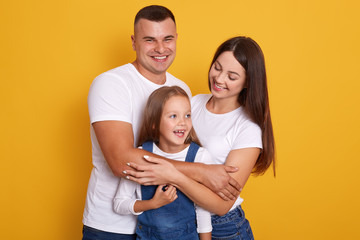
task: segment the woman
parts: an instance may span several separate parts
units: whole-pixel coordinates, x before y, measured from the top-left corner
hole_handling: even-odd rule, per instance
[[[258,175],[263,174],[272,163],[275,175],[274,140],[269,105],[264,57],[260,48],[255,41],[247,37],[235,37],[224,42],[216,51],[209,72],[209,86],[211,94],[196,95],[192,100],[192,119],[194,128],[202,144],[212,155],[216,163],[239,167],[239,171],[230,174],[243,188],[251,173]],[[179,172],[169,162],[149,157],[149,161],[163,166],[157,174],[168,180],[168,183],[174,185],[198,205],[212,212],[212,222],[213,228],[212,239],[254,239],[249,223],[245,218],[241,205],[243,200],[239,197],[232,200],[226,201],[205,187]],[[134,165],[135,168],[142,171],[148,169]],[[130,179],[138,181],[135,177]]]

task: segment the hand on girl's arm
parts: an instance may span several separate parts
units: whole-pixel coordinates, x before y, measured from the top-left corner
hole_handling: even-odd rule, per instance
[[[162,159],[154,157],[147,157],[146,161],[154,164],[147,165],[132,163],[129,165],[135,170],[126,170],[127,174],[130,178],[129,179],[143,185],[154,185],[170,183],[170,178],[174,178],[175,175],[179,173],[179,171],[190,177],[196,181],[200,182],[217,194],[224,200],[235,200],[240,193],[241,187],[234,178],[232,178],[228,173],[233,173],[238,171],[238,168],[230,166],[211,164],[213,165],[208,165],[200,163],[190,163],[175,161],[166,161]]]
[[[146,160],[153,163],[153,165],[145,166],[134,164],[129,165],[136,170],[129,170],[129,179],[136,182],[143,184],[143,180],[148,178],[151,175],[158,175],[165,179],[184,193],[196,204],[211,212],[212,212],[218,215],[222,215],[226,214],[236,200],[226,201],[217,194],[210,190],[210,189],[189,177],[179,171],[170,163],[161,159],[151,157]],[[231,177],[243,186],[244,186],[260,153],[260,149],[256,148],[248,148],[244,149],[240,149],[231,151],[228,156],[226,163],[228,165],[236,166],[240,169],[234,173],[231,173]],[[205,173],[209,175],[210,178],[215,176],[213,172],[210,171]]]

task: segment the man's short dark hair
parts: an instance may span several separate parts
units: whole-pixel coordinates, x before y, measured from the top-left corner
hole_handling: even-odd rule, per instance
[[[168,8],[162,6],[156,5],[151,5],[141,9],[137,14],[135,18],[134,25],[141,19],[145,19],[151,21],[160,22],[168,18],[171,18],[174,22],[176,24],[174,15],[173,14]]]

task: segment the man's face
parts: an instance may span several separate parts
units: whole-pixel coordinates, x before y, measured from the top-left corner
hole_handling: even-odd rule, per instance
[[[136,52],[136,64],[139,72],[150,80],[155,75],[163,75],[173,62],[176,52],[176,44],[177,36],[175,24],[171,18],[168,18],[160,22],[155,22],[144,19],[140,19],[135,25],[134,34],[132,37],[132,42],[133,48]]]

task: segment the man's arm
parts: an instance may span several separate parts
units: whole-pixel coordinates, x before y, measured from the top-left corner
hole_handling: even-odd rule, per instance
[[[132,163],[144,165],[149,165],[149,163],[143,159],[144,154],[152,157],[163,158],[138,148],[134,148],[134,137],[131,124],[126,122],[118,121],[100,121],[92,124],[100,147],[109,166],[115,176],[121,177],[125,177],[124,171],[131,169],[127,165],[127,163]],[[233,179],[227,174],[238,170],[231,167],[220,165],[208,165],[197,163],[190,163],[168,160],[181,172],[208,187],[225,200],[232,199],[238,196],[240,189],[240,185]],[[159,178],[160,175],[156,174],[156,169],[149,171],[143,177],[141,184],[154,185],[167,184],[169,180]],[[152,167],[156,168],[156,166],[151,164],[150,168]]]
[[[143,155],[153,155],[148,152],[138,148],[134,148],[134,138],[131,124],[126,122],[118,121],[100,121],[92,124],[99,144],[105,158],[110,168],[115,176],[121,177],[125,177],[123,172],[128,168],[126,163],[131,162],[146,164],[143,159]]]

